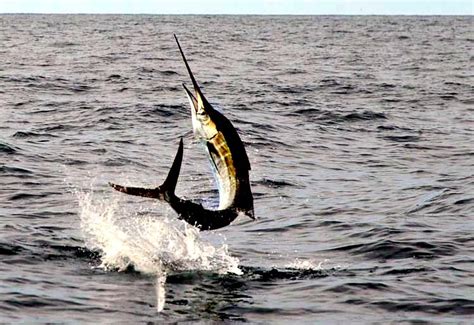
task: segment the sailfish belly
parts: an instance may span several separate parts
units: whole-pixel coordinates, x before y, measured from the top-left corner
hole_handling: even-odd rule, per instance
[[[224,209],[230,207],[233,203],[235,199],[238,184],[236,176],[236,170],[230,149],[221,132],[218,132],[214,137],[207,142],[207,147],[211,161],[215,170],[215,174],[219,189],[219,209]]]

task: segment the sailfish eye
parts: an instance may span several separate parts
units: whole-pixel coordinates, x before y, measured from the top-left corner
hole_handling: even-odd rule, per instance
[[[203,110],[199,110],[197,113],[200,118],[205,118],[207,117],[207,113]]]

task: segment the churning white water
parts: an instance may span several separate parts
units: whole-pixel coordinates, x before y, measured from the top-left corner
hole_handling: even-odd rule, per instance
[[[166,214],[160,215],[140,215],[126,210],[119,199],[109,197],[100,198],[92,192],[77,192],[80,210],[81,227],[87,247],[92,250],[98,250],[101,255],[101,268],[123,271],[131,267],[135,270],[145,274],[149,274],[157,277],[157,307],[159,311],[163,308],[165,292],[164,288],[167,274],[174,272],[194,270],[215,272],[221,274],[229,273],[242,274],[238,267],[239,259],[230,255],[226,243],[218,247],[201,238],[199,230],[178,220],[175,216],[168,218]]]

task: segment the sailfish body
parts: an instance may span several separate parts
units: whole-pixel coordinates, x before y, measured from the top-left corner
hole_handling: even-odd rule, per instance
[[[192,92],[183,84],[190,103],[193,129],[194,133],[204,143],[219,189],[219,206],[216,210],[206,209],[200,204],[180,198],[174,193],[180,170],[183,154],[183,144],[181,139],[179,148],[167,178],[163,184],[153,189],[148,189],[133,187],[126,187],[110,183],[109,184],[117,190],[128,194],[156,198],[168,202],[173,209],[178,213],[179,218],[203,230],[209,230],[223,227],[231,223],[241,212],[254,220],[253,196],[251,191],[249,179],[250,163],[243,144],[237,132],[230,121],[221,113],[214,109],[204,96],[194,77],[176,36],[176,41],[190,77],[193,84],[194,92]]]
[[[193,85],[194,90],[194,94],[183,84],[185,90],[188,97],[191,108],[193,130],[195,135],[202,140],[204,144],[219,187],[219,209],[224,209],[232,207],[238,208],[245,214],[254,219],[253,200],[249,180],[250,163],[243,144],[237,132],[230,121],[221,113],[213,108],[204,96],[199,86],[196,81],[176,36],[175,37],[179,49]]]

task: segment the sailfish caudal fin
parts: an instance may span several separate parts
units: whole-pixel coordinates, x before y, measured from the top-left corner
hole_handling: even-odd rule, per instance
[[[174,160],[167,177],[163,184],[155,188],[148,188],[130,187],[122,186],[117,184],[109,183],[111,187],[120,192],[132,195],[145,197],[154,198],[166,201],[169,201],[170,197],[172,197],[176,194],[174,194],[179,176],[183,155],[183,142],[182,137],[179,144],[179,147]]]
[[[163,191],[174,195],[174,194],[179,176],[183,157],[183,140],[181,137],[178,150],[175,156],[174,160],[167,177],[163,184],[160,187]]]

